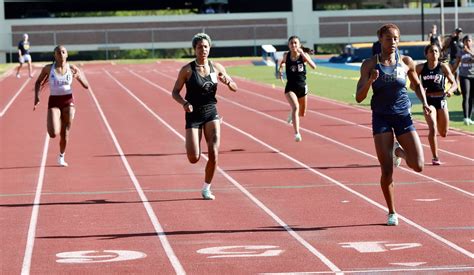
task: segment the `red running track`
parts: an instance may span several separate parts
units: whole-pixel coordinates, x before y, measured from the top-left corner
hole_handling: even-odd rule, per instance
[[[231,93],[220,87],[218,109],[224,119],[218,171],[213,182],[216,201],[203,201],[200,196],[205,159],[194,165],[188,164],[184,149],[184,113],[171,98],[170,93],[178,70],[183,63],[170,61],[147,65],[87,65],[83,67],[91,86],[90,91],[74,86],[77,111],[67,152],[68,169],[57,167],[58,140],[46,138],[45,125],[47,95],[43,94],[39,109],[33,113],[33,81],[11,77],[1,80],[0,106],[11,105],[1,116],[0,179],[1,274],[83,274],[88,273],[185,274],[329,273],[436,272],[473,272],[474,228],[473,200],[474,156],[473,135],[453,130],[448,137],[440,140],[442,166],[434,167],[427,163],[423,174],[414,173],[403,166],[395,171],[397,210],[401,216],[400,226],[387,228],[385,203],[379,186],[379,171],[370,130],[370,112],[364,109],[311,96],[308,114],[302,121],[303,143],[294,143],[291,126],[285,123],[288,109],[282,90],[238,78],[239,92]],[[425,159],[430,159],[426,125],[420,122],[416,125],[425,147]],[[12,100],[23,84],[23,90]]]

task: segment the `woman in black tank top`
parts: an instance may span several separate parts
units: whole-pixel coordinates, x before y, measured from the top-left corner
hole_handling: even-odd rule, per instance
[[[437,137],[438,133],[442,137],[446,137],[449,129],[449,113],[447,105],[446,96],[450,97],[457,88],[457,84],[453,75],[448,65],[440,62],[439,60],[441,53],[440,45],[435,44],[429,44],[424,50],[427,62],[416,65],[416,71],[422,83],[423,87],[426,91],[427,102],[431,110],[430,114],[425,114],[425,118],[429,128],[428,140],[429,142],[432,154],[432,165],[441,165],[438,154],[438,146]],[[447,79],[452,86],[445,92],[445,80]]]
[[[195,52],[196,59],[182,67],[180,71],[172,92],[172,96],[175,101],[182,105],[185,112],[186,122],[186,140],[185,144],[188,159],[191,163],[195,163],[199,161],[201,154],[200,142],[204,133],[208,148],[208,160],[205,170],[204,184],[201,193],[202,197],[207,200],[214,200],[215,198],[210,189],[212,180],[217,166],[218,152],[220,140],[220,124],[221,120],[217,112],[216,105],[217,101],[215,96],[218,84],[218,80],[228,87],[233,92],[237,92],[237,85],[226,72],[225,67],[218,63],[212,62],[208,59],[211,46],[211,39],[206,33],[197,33],[192,40],[192,45]],[[186,95],[184,99],[180,93],[184,85],[186,85]]]
[[[315,70],[316,65],[308,54],[312,50],[302,47],[299,37],[295,36],[291,36],[288,41],[289,51],[284,54],[279,67],[279,77],[283,80],[282,75],[284,64],[286,72],[287,80],[285,91],[285,96],[291,107],[291,111],[287,119],[288,123],[293,123],[293,127],[295,136],[295,141],[300,142],[302,139],[299,130],[299,117],[305,116],[307,105],[307,95],[308,89],[305,81],[306,79],[306,68],[305,63],[308,63]]]

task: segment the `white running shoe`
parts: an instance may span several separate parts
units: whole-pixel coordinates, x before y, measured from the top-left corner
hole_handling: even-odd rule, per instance
[[[20,74],[16,74],[16,77],[19,78],[20,78]]]
[[[204,200],[213,200],[215,199],[215,195],[212,194],[211,190],[207,190],[203,189],[201,192],[202,196]]]
[[[58,165],[62,167],[66,167],[69,165],[67,164],[69,163],[65,162],[64,155],[59,155],[57,159]]]
[[[399,167],[401,163],[401,157],[399,157],[395,154],[395,150],[398,148],[401,148],[400,144],[396,141],[395,140],[392,153],[393,157],[393,164],[395,167]]]
[[[388,226],[397,226],[399,222],[398,221],[398,215],[395,213],[391,214],[388,214],[388,218],[387,223]]]
[[[300,133],[296,133],[298,134],[295,134],[295,141],[297,142],[301,142],[302,140],[301,134]]]

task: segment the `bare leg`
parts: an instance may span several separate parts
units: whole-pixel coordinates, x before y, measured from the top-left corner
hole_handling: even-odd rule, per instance
[[[49,110],[48,108],[47,119],[47,130],[50,137],[53,138],[60,134],[61,128],[61,112],[59,108],[50,108]]]
[[[212,180],[216,170],[218,161],[218,151],[220,143],[220,124],[218,119],[213,121],[209,122],[204,125],[204,135],[207,143],[208,149],[208,161],[206,165],[205,172],[205,182],[210,184]]]
[[[74,117],[75,112],[75,108],[74,106],[71,106],[63,108],[61,115],[61,121],[60,142],[60,153],[64,155],[66,148],[69,138],[70,128],[71,128]]]
[[[32,72],[32,63],[30,59],[28,62],[28,65],[29,77],[33,77]]]
[[[202,135],[202,130],[197,128],[189,128],[187,129],[186,130],[186,139],[185,143],[187,156],[190,163],[195,163],[199,161],[201,153],[200,143]]]
[[[298,100],[294,92],[289,92],[285,94],[285,96],[290,105],[291,109],[291,113],[294,131],[295,135],[299,133],[299,116],[297,115],[299,112],[299,105]]]
[[[306,115],[307,105],[307,96],[303,96],[305,97],[298,98],[299,110],[299,115],[300,117],[304,117]]]
[[[437,153],[438,149],[437,138],[436,139],[438,126],[437,121],[436,116],[437,118],[437,113],[436,109],[432,106],[430,106],[431,112],[430,114],[425,114],[425,119],[428,125],[429,129],[428,139],[430,146],[431,151],[433,158],[438,158],[438,154]]]
[[[395,213],[394,196],[393,171],[393,160],[392,153],[394,141],[393,132],[387,132],[375,135],[374,136],[374,140],[377,157],[379,161],[381,169],[381,177],[380,181],[381,187],[387,206],[389,210],[389,214]]]
[[[403,149],[399,148],[396,152],[397,156],[401,157],[405,159],[408,166],[412,169],[417,172],[422,172],[424,165],[424,158],[422,146],[418,135],[416,131],[411,131],[396,137]]]

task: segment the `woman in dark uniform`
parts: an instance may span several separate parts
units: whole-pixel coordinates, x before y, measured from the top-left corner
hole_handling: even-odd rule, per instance
[[[220,119],[216,107],[217,100],[216,95],[218,80],[228,87],[232,91],[237,92],[237,85],[226,72],[225,68],[220,64],[208,60],[211,46],[211,39],[206,33],[197,33],[192,40],[192,45],[195,52],[196,58],[192,61],[181,68],[179,74],[172,92],[173,99],[183,106],[185,112],[186,128],[186,150],[188,159],[191,163],[195,163],[199,161],[201,154],[200,143],[203,133],[208,146],[208,161],[206,165],[204,182],[201,194],[204,199],[209,200],[214,200],[215,198],[210,189],[212,180],[217,166],[218,155],[218,151],[220,140]],[[184,99],[180,94],[184,85],[186,85],[186,94]]]
[[[432,154],[432,165],[440,165],[438,153],[437,134],[443,137],[446,137],[449,127],[449,113],[447,103],[446,96],[450,97],[457,88],[457,84],[453,75],[448,65],[440,62],[439,61],[441,50],[439,44],[429,44],[424,50],[427,62],[416,65],[416,72],[420,77],[426,92],[427,102],[431,110],[431,114],[425,116],[429,129],[429,133],[428,138]],[[449,90],[445,91],[445,82],[447,78],[451,85]]]
[[[394,164],[398,166],[401,158],[405,159],[408,166],[415,171],[421,172],[424,166],[424,158],[421,143],[412,121],[410,111],[411,104],[407,94],[406,83],[406,77],[408,76],[415,92],[421,102],[425,113],[429,114],[431,110],[427,104],[424,90],[416,74],[414,61],[408,56],[403,56],[398,53],[398,46],[400,35],[399,28],[393,24],[385,24],[379,29],[378,34],[382,49],[381,53],[365,60],[361,67],[361,75],[357,85],[356,100],[360,104],[366,97],[371,86],[374,93],[371,100],[373,136],[378,159],[381,167],[381,186],[389,212],[387,225],[398,225],[398,217],[395,211],[394,200],[393,168]],[[399,143],[394,142],[394,133]]]
[[[287,81],[285,89],[285,95],[291,107],[291,111],[287,122],[293,122],[293,126],[295,135],[295,141],[300,142],[302,139],[299,129],[299,117],[305,116],[307,105],[307,97],[308,89],[305,81],[306,79],[306,68],[305,63],[307,63],[314,69],[316,68],[316,64],[312,60],[308,53],[310,50],[301,46],[299,37],[295,36],[291,36],[288,41],[289,51],[284,54],[279,67],[279,77],[282,79],[283,66],[285,66]]]

